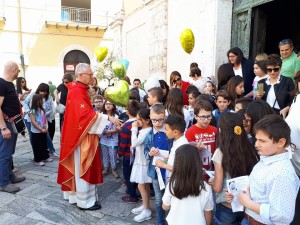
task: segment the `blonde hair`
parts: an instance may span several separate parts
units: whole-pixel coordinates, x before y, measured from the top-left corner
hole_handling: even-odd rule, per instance
[[[266,60],[268,59],[268,55],[265,53],[261,53],[257,55],[256,54],[255,61],[259,61]]]

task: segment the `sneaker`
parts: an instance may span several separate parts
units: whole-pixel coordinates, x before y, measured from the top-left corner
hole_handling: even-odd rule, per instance
[[[51,154],[53,157],[60,157],[58,156],[60,155],[55,152]]]
[[[8,184],[8,185],[0,187],[0,191],[5,192],[11,193],[15,193],[21,190],[20,189],[19,187],[14,185],[15,184]]]
[[[131,213],[138,215],[139,214],[144,210],[144,206],[142,204],[141,206],[134,208],[131,210]]]
[[[106,168],[104,168],[102,172],[102,173],[104,176],[108,174],[108,169]]]
[[[121,198],[123,202],[132,203],[136,203],[139,201],[137,199],[128,195],[129,196],[124,196]]]
[[[134,217],[134,220],[137,222],[142,222],[148,220],[150,220],[152,218],[151,215],[151,210],[149,209],[145,210],[143,210],[140,214]]]
[[[27,140],[26,136],[23,136],[22,140],[24,141],[22,142],[26,142]]]
[[[12,184],[21,182],[25,180],[27,178],[23,176],[16,177],[18,176],[13,176],[12,180],[11,178],[10,181]]]
[[[53,159],[49,157],[48,159],[44,160],[44,162],[52,162],[53,160]]]
[[[117,171],[116,170],[112,170],[112,174],[115,178],[119,178],[120,177]]]
[[[42,162],[35,162],[35,165],[40,166],[44,166],[45,164],[45,163],[41,161]]]

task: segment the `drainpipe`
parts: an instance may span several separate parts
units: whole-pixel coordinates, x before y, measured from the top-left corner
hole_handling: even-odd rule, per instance
[[[21,5],[20,1],[22,0],[18,0],[18,44],[20,59],[22,69],[23,73],[23,77],[25,78],[25,67],[23,51],[23,47],[22,32],[21,14]]]

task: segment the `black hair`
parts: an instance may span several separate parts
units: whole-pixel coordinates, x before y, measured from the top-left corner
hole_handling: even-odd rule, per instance
[[[137,114],[140,109],[140,106],[138,101],[134,100],[131,101],[130,100],[127,108],[128,113],[133,117],[136,117]]]
[[[115,104],[106,99],[103,104],[102,106],[102,110],[100,111],[104,114],[107,114],[107,110],[105,108],[105,104],[109,101],[113,106],[113,108],[111,112],[111,116],[113,116],[117,115],[117,109]]]
[[[183,116],[175,114],[170,114],[165,121],[165,124],[168,124],[172,130],[177,130],[181,132],[183,135],[186,127],[186,123]]]
[[[248,97],[241,97],[243,98],[236,99],[235,104],[235,105],[237,104],[241,104],[243,109],[246,109],[249,104],[253,101],[253,99]]]
[[[149,95],[150,94],[154,97],[156,97],[158,102],[162,102],[164,95],[163,97],[163,92],[161,88],[159,87],[154,87],[148,90]]]
[[[194,114],[197,115],[199,115],[197,114],[201,111],[200,110],[210,111],[211,112],[214,110],[212,105],[207,101],[199,100],[201,101],[196,101],[194,108]]]
[[[27,84],[26,81],[24,77],[18,77],[16,82],[16,86],[17,92],[18,94],[22,94],[22,89],[21,85],[23,80],[24,80],[26,85],[25,84],[24,90],[26,91],[30,90],[27,88]]]
[[[139,81],[140,85],[141,84],[141,80],[137,78],[136,77],[133,81],[134,84],[135,81]]]
[[[227,56],[229,59],[229,54],[231,53],[237,56],[237,64],[239,64],[245,59],[244,56],[243,52],[242,51],[239,47],[235,47],[231,48],[229,51],[228,49]]]
[[[137,114],[138,114],[141,119],[148,120],[150,121],[149,123],[151,126],[150,114],[150,109],[144,108],[142,109],[140,109]]]
[[[186,94],[188,95],[192,92],[199,92],[199,89],[195,86],[191,84],[191,85],[188,86],[186,90]]]
[[[198,67],[198,63],[194,62],[190,64],[190,69],[195,68],[193,67]]]
[[[34,110],[35,110],[36,113],[40,108],[45,114],[45,111],[43,107],[43,103],[40,104],[39,102],[41,101],[41,103],[43,99],[42,95],[38,94],[34,94],[32,97],[31,102],[31,108],[29,109]]]
[[[267,60],[266,61],[266,67],[269,66],[280,66],[281,68],[282,64],[282,60],[281,57],[277,54],[273,54],[269,55]]]
[[[286,141],[284,148],[285,147],[292,145],[293,146],[291,142],[291,130],[288,124],[284,121],[282,117],[274,114],[275,115],[267,115],[257,123],[254,126],[254,132],[256,133],[259,131],[261,131],[269,136],[270,139],[273,140],[273,143],[278,143],[281,138],[284,138]]]
[[[201,70],[197,67],[193,67],[195,68],[190,69],[190,75],[188,76],[193,77],[200,77],[201,75]]]
[[[231,63],[225,63],[227,64],[222,64],[218,69],[217,75],[218,83],[218,90],[220,90],[224,89],[227,83],[230,79],[231,78],[235,76],[232,65]]]
[[[129,99],[138,101],[139,102],[140,102],[140,98],[139,91],[137,88],[133,88],[130,90],[130,94]]]
[[[37,89],[36,90],[35,94],[41,94],[38,92],[44,92],[46,93],[44,97],[46,101],[48,100],[49,96],[49,85],[45,83],[40,83]]]
[[[166,100],[167,97],[170,90],[169,85],[163,80],[159,80],[160,85],[161,89],[166,89],[166,95],[163,96],[163,98],[162,103],[165,104]]]
[[[184,99],[182,90],[178,88],[172,88],[170,91],[166,101],[165,107],[169,114],[176,114],[184,116],[183,115]]]

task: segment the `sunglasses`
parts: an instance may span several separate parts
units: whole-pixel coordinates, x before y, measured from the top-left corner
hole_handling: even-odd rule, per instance
[[[279,72],[280,68],[267,68],[267,72],[270,73],[273,71],[274,72]]]

